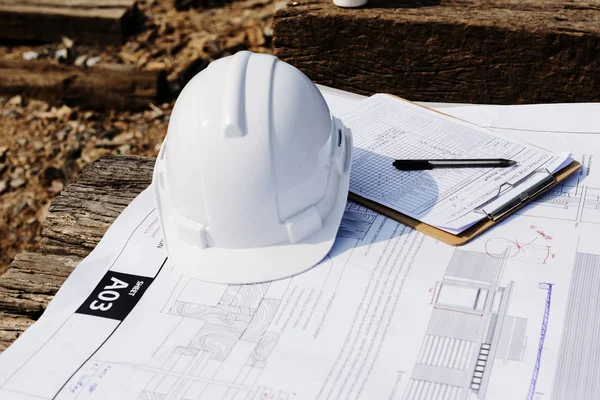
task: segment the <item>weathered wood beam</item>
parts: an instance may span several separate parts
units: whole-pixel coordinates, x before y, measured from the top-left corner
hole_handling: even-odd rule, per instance
[[[154,158],[138,157],[108,156],[102,158],[85,168],[79,176],[76,182],[66,187],[61,194],[52,200],[42,234],[41,249],[44,253],[84,257],[94,248],[110,225],[128,204],[143,190],[150,184],[154,162]]]
[[[0,0],[0,4],[7,5],[21,5],[44,6],[59,7],[66,8],[64,7],[79,8],[132,8],[136,6],[137,0]]]
[[[367,95],[377,92],[388,92],[416,101],[436,101],[503,104],[547,102],[600,101],[600,1],[573,1],[461,0],[427,1],[369,0],[368,7],[358,9],[344,9],[334,6],[331,0],[311,0],[290,3],[276,14],[274,20],[274,46],[276,55],[299,68],[318,83]]]
[[[0,351],[4,350],[18,338],[22,332],[23,332],[36,321],[26,316],[12,314],[3,312],[0,312]]]
[[[210,8],[224,5],[232,2],[234,0],[173,0],[176,10],[186,10],[192,8]]]
[[[133,31],[137,22],[137,11],[136,0],[93,0],[89,1],[77,0],[0,0],[0,38],[11,40],[38,41],[52,42],[61,40],[62,36],[67,36],[81,43],[106,44],[118,45],[124,41],[125,36]]]
[[[0,277],[0,311],[34,318],[39,317],[47,304],[79,262],[81,258],[25,252],[17,256],[6,273]]]
[[[133,199],[150,184],[154,162],[153,158],[130,156],[107,156],[87,166],[81,173],[76,182],[66,187],[64,191],[52,201],[44,227],[40,253],[22,253],[17,256],[6,273],[0,277],[0,351],[4,349],[43,313],[48,303],[75,267],[96,245],[114,220]]]
[[[0,95],[23,95],[45,100],[53,104],[62,103],[79,106],[83,108],[104,109],[122,109],[134,110],[147,108],[150,102],[160,102],[168,100],[170,96],[165,71],[133,71],[100,66],[88,69],[72,66],[59,65],[44,61],[0,60]]]
[[[0,350],[4,350],[8,346],[43,313],[47,305],[64,281],[79,262],[80,258],[67,256],[45,255],[37,253],[24,252],[16,256],[10,268],[5,274],[0,277]]]

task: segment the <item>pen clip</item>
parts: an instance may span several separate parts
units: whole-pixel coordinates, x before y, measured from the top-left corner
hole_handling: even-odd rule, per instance
[[[474,212],[485,214],[490,220],[495,221],[500,219],[514,210],[528,200],[536,196],[553,184],[556,180],[547,168],[533,170],[531,173],[514,183],[506,182],[499,186],[497,194],[493,197],[485,202],[474,210]],[[516,189],[525,182],[529,180],[538,173],[546,173],[546,176],[538,182],[521,192],[516,193],[516,195],[508,198],[507,201],[494,207],[490,210],[485,209],[493,203],[500,199],[505,191],[505,188]]]

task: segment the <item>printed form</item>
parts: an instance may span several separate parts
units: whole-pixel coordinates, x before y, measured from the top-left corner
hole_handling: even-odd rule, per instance
[[[513,135],[542,142],[555,152],[568,143],[583,168],[563,185],[463,247],[451,247],[355,204],[349,202],[333,250],[318,266],[293,278],[253,285],[222,285],[205,283],[182,275],[166,257],[150,190],[143,191],[118,218],[93,252],[74,270],[40,319],[0,356],[0,399],[164,399],[183,400],[384,399],[388,400],[547,399],[600,398],[599,334],[600,318],[600,248],[600,170],[593,167],[594,149],[600,149],[600,135],[543,132],[547,125],[532,126],[523,120],[524,129],[541,131],[530,134],[513,126]],[[447,110],[461,115],[478,117],[478,107]],[[600,105],[596,107],[595,127],[599,126]],[[559,107],[552,112],[569,119]],[[493,111],[511,113],[501,107]]]
[[[377,94],[359,103],[357,107],[346,113],[340,118],[352,129],[354,144],[350,191],[416,219],[454,234],[459,233],[486,217],[484,213],[475,210],[498,195],[500,186],[505,182],[514,183],[528,177],[518,188],[525,189],[565,166],[571,161],[569,154],[555,154],[475,125],[384,94]],[[423,171],[399,171],[392,165],[393,159],[469,159],[473,158],[502,158],[516,160],[520,164],[507,168],[478,168],[438,169]]]

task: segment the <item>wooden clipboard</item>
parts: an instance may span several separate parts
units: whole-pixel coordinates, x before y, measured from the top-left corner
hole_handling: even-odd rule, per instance
[[[348,198],[349,200],[364,206],[436,239],[453,246],[462,246],[510,216],[559,184],[578,171],[580,167],[580,162],[574,161],[553,174],[554,181],[542,190],[521,203],[516,207],[501,217],[493,220],[484,216],[484,219],[459,234],[455,235],[430,225],[417,220],[383,205],[350,192]],[[406,102],[449,117],[461,120],[461,119],[423,105],[415,103],[395,95],[385,94],[401,101]]]
[[[567,166],[553,174],[554,179],[553,183],[549,185],[542,191],[524,201],[517,207],[513,209],[508,213],[499,218],[492,220],[484,216],[483,220],[457,235],[452,234],[417,220],[373,201],[369,200],[350,192],[348,199],[359,204],[369,208],[377,212],[447,244],[454,246],[462,246],[510,216],[518,210],[530,203],[559,184],[578,171],[580,167],[580,162],[573,161]]]

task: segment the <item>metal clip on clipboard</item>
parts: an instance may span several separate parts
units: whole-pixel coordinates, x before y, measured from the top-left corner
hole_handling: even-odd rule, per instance
[[[485,214],[490,220],[495,221],[510,213],[522,204],[540,193],[550,186],[555,182],[555,178],[547,168],[541,168],[533,171],[531,173],[514,183],[504,182],[498,189],[498,193],[493,197],[475,209],[474,212]],[[518,187],[522,185],[537,175],[542,173],[545,174],[538,182],[537,180],[531,186],[527,187],[521,191],[517,191]],[[504,198],[512,190],[516,192]]]

